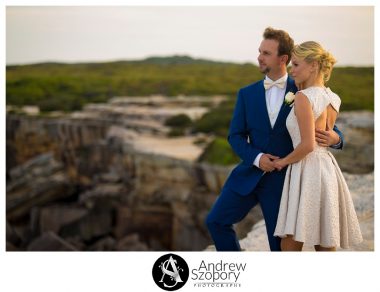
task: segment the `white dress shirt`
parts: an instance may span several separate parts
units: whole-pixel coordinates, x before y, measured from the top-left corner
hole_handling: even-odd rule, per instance
[[[272,128],[273,128],[283,103],[286,90],[286,86],[282,89],[276,86],[272,86],[272,87],[265,91],[266,104],[269,117]],[[256,157],[254,161],[254,165],[259,168],[259,163],[260,159],[263,154],[264,153],[259,153]],[[287,72],[285,75],[280,78],[280,79],[284,79],[286,81],[288,77],[288,76]],[[265,79],[272,81],[267,75]]]

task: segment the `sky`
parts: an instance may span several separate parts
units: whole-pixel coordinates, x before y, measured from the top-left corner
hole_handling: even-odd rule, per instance
[[[284,7],[276,6],[234,6],[230,7],[188,6],[177,7],[153,6],[84,7],[78,6],[6,6],[6,64],[24,64],[50,61],[65,62],[96,62],[141,59],[152,56],[188,55],[193,57],[224,61],[257,63],[257,53],[264,29],[268,26],[287,30],[297,43],[309,40],[318,41],[335,56],[338,61],[337,66],[374,66],[374,8],[369,6],[288,6]]]

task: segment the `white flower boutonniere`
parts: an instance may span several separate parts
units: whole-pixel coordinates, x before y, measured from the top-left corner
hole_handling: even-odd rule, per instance
[[[289,106],[292,106],[295,98],[295,94],[292,92],[288,92],[285,96],[285,98],[284,103]]]

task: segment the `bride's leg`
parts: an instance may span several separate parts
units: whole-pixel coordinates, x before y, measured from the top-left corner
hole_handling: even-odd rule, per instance
[[[323,247],[319,245],[316,245],[314,246],[316,251],[336,251],[336,247]]]
[[[291,235],[289,235],[285,238],[282,238],[281,241],[281,250],[284,251],[302,251],[303,243],[301,242],[295,241]]]

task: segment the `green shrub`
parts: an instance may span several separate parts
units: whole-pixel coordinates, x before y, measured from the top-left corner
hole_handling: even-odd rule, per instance
[[[223,138],[217,137],[208,145],[202,154],[199,159],[200,162],[207,162],[211,164],[226,165],[231,165],[239,163],[240,161],[239,157],[234,153],[227,140]]]
[[[185,130],[182,128],[173,128],[173,130],[172,128],[168,134],[169,137],[173,137],[184,136],[185,134]]]
[[[193,129],[194,132],[212,133],[219,136],[226,137],[228,133],[229,126],[232,116],[235,100],[229,99],[218,106],[202,116],[202,117],[194,122]]]
[[[165,121],[165,125],[167,126],[183,128],[190,126],[192,124],[192,120],[185,114],[179,114],[169,118]]]

